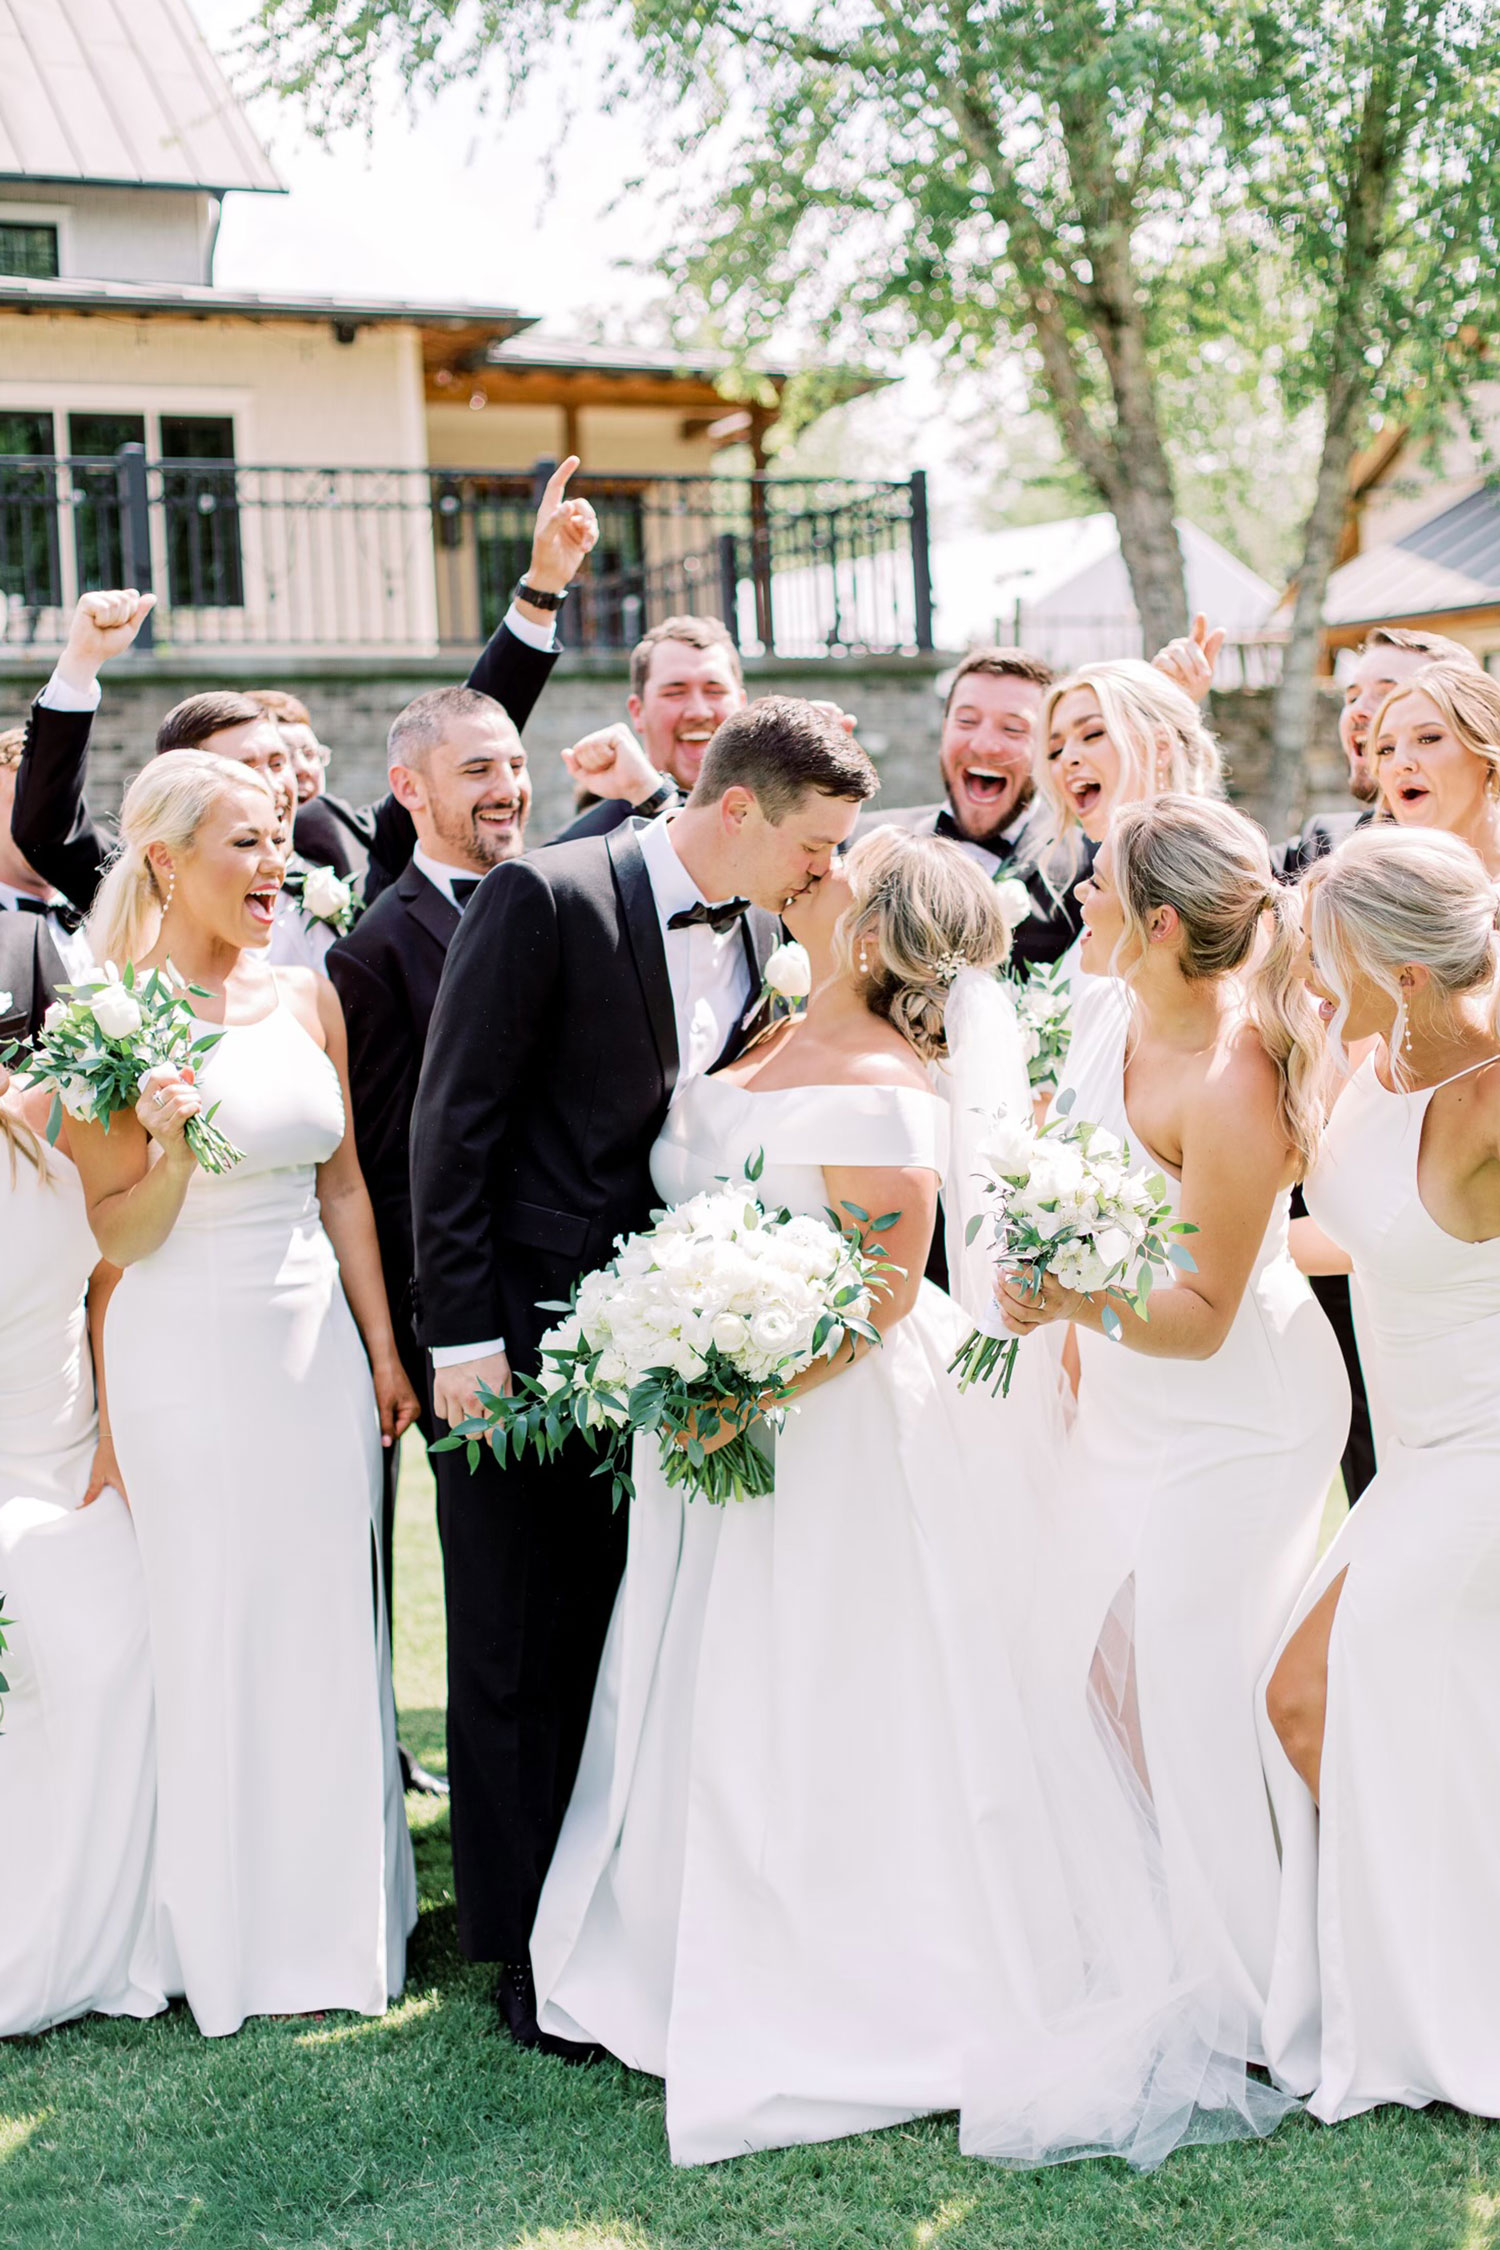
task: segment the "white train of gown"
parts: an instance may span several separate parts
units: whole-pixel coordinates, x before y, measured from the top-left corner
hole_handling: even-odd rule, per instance
[[[1060,1694],[1096,1664],[1145,1772],[1180,1959],[1214,1980],[1221,2049],[1263,2063],[1262,2022],[1274,1948],[1280,1873],[1256,1730],[1257,1684],[1316,1555],[1322,1509],[1348,1431],[1349,1388],[1332,1328],[1288,1253],[1288,1197],[1279,1198],[1228,1337],[1206,1361],[1152,1358],[1080,1329],[1080,1383],[1060,1509],[1061,1560],[1048,1582],[1065,1593],[1065,1618],[1040,1636],[1039,1657]],[[1063,1085],[1074,1090],[1073,1118],[1101,1124],[1130,1144],[1136,1165],[1152,1162],[1126,1115],[1124,1075],[1129,1016],[1125,988],[1111,978],[1082,979]],[[1177,1207],[1179,1184],[1167,1174],[1168,1197]]]
[[[170,1989],[184,1992],[204,2033],[232,2033],[247,2015],[343,2008],[377,2014],[403,1985],[405,1940],[415,1920],[415,1880],[397,1760],[385,1606],[376,1597],[382,1453],[370,1370],[318,1212],[315,1168],[336,1150],[346,1127],[336,1070],[284,1003],[253,1024],[229,1029],[200,1070],[201,1089],[245,1159],[224,1176],[194,1173],[179,1218],[161,1249],[128,1269],[107,1310],[105,1355],[118,1460],[133,1501],[150,1609],[158,1708],[160,1930]]]
[[[0,1145],[0,1589],[11,1623],[3,1668],[9,1681],[0,1744],[0,2037],[36,2032],[89,2011],[145,2018],[166,2006],[154,1911],[155,1755],[149,1637],[144,1586],[129,1511],[112,1489],[82,1510],[97,1437],[94,1383],[85,1311],[86,1284],[98,1258],[77,1174],[65,1156],[43,1147],[41,1172]]]
[[[1077,1734],[1093,1732],[1082,1691],[1067,1710],[1027,1714],[1014,1669],[1034,1595],[1034,1551],[1057,1475],[1051,1360],[1025,1354],[1009,1401],[959,1389],[947,1366],[969,1323],[946,1296],[924,1284],[915,1308],[876,1351],[805,1399],[778,1439],[774,1496],[719,1509],[667,1489],[646,1444],[637,1444],[629,1560],[603,1660],[582,1765],[532,1939],[543,2029],[602,2042],[632,2066],[665,2077],[670,2152],[679,2164],[836,2137],[963,2105],[964,2146],[1004,2161],[1036,2163],[1108,2148],[1151,2163],[1203,2125],[1204,2072],[1196,2025],[1186,2026],[1137,1813],[1106,1772],[1103,1807],[1073,1796]],[[816,1087],[764,1092],[712,1076],[691,1082],[675,1104],[652,1160],[662,1197],[678,1202],[764,1154],[761,1199],[817,1214],[828,1200],[822,1166],[944,1166],[949,1117],[942,1101],[915,1091]],[[1237,2113],[1203,2130],[1244,2130]],[[1028,1103],[1019,1061],[1014,1101]]]
[[[1287,1637],[1340,1573],[1346,1573],[1331,1638],[1319,1816],[1261,1712],[1262,1740],[1284,1852],[1282,1908],[1266,2033],[1271,2067],[1327,2123],[1388,2101],[1418,2106],[1437,2100],[1492,2118],[1500,2108],[1500,1524],[1500,1241],[1467,1242],[1449,1235],[1424,1208],[1417,1174],[1423,1127],[1433,1088],[1406,1095],[1386,1089],[1368,1058],[1334,1109],[1306,1201],[1319,1226],[1353,1256],[1385,1419],[1378,1475],[1349,1515],[1295,1607]]]

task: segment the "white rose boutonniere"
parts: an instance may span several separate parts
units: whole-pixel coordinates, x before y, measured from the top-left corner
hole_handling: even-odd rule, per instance
[[[1032,899],[1025,883],[1015,876],[998,876],[995,882],[996,897],[1009,930],[1013,934],[1032,912]]]
[[[357,885],[339,877],[332,868],[322,864],[305,864],[294,856],[288,866],[283,887],[294,901],[308,930],[324,927],[341,936],[348,934],[358,921],[363,905]]]
[[[807,999],[813,987],[810,959],[806,949],[797,941],[786,941],[773,950],[765,965],[764,978],[767,991],[790,1002]]]

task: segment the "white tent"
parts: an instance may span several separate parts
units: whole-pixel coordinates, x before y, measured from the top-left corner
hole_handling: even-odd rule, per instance
[[[962,649],[987,640],[1027,647],[1060,670],[1087,660],[1153,654],[1145,649],[1113,516],[1100,514],[933,542],[934,641],[941,648]],[[1188,606],[1229,631],[1228,664],[1221,664],[1220,684],[1256,684],[1269,673],[1253,662],[1258,652],[1234,647],[1261,634],[1279,599],[1280,592],[1194,524],[1179,518],[1176,526],[1184,560]]]

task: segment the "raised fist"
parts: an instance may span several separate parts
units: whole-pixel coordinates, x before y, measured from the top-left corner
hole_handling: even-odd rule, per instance
[[[101,665],[129,647],[156,601],[155,594],[130,589],[86,593],[80,598],[74,613],[59,670],[73,685],[92,681]]]
[[[645,801],[661,786],[664,776],[652,763],[632,731],[620,723],[587,736],[561,753],[566,769],[594,795],[604,799],[622,799],[634,805]]]

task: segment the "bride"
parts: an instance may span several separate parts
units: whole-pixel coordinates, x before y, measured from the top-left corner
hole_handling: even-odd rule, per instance
[[[149,1608],[159,1756],[158,1927],[168,1991],[184,1991],[203,2033],[233,2033],[247,2015],[343,2008],[378,2014],[401,1986],[416,1897],[395,1746],[389,1651],[377,1589],[381,1438],[392,1444],[417,1410],[395,1351],[370,1210],[350,1136],[342,1017],[332,987],[307,971],[266,965],[286,857],[278,806],[260,775],[208,753],[182,750],[148,765],[126,792],[119,854],[106,875],[88,929],[96,959],[175,967],[197,991],[196,1013],[221,1034],[196,1073],[151,1072],[135,1111],[69,1128],[94,1234],[104,1255],[125,1269],[105,1322],[105,1355],[117,1456],[133,1503]],[[183,1135],[190,1116],[207,1107],[243,1157],[226,1175],[201,1173]],[[306,1789],[291,1787],[310,1749],[316,1766]]]
[[[1090,1725],[1084,1706],[1039,1723],[1023,1712],[1012,1668],[1031,1598],[1031,1554],[1056,1462],[1046,1355],[1025,1356],[1005,1407],[947,1372],[968,1323],[921,1275],[940,1183],[963,1184],[948,1141],[961,1139],[976,1081],[957,1067],[951,1110],[928,1076],[959,1022],[1015,1116],[1030,1110],[1012,1009],[990,974],[1008,942],[993,888],[951,843],[878,830],[786,915],[813,962],[807,1013],[679,1097],[654,1151],[653,1176],[664,1199],[681,1201],[764,1154],[761,1197],[811,1214],[844,1204],[901,1215],[885,1239],[902,1274],[874,1316],[883,1342],[811,1372],[777,1445],[775,1495],[726,1509],[684,1500],[638,1444],[628,1566],[611,1627],[580,1772],[532,1937],[541,2027],[664,2078],[670,2153],[681,2164],[850,2134],[962,2105],[976,2034],[986,2037],[983,2153],[1031,2163],[1108,2147],[1132,2154],[1168,1991],[1142,1868],[1127,1882],[1130,1824],[1107,1818],[1105,1851],[1090,1807],[1063,1814],[1049,1802],[1048,1765],[1078,1770],[1069,1728]]]

